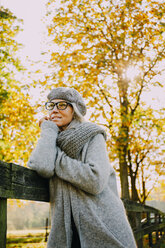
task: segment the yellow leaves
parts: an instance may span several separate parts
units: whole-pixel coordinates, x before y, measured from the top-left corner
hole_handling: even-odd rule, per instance
[[[61,77],[64,77],[64,71],[60,70],[58,74],[60,78]]]
[[[1,77],[0,88],[0,102],[1,100],[0,113],[1,124],[0,129],[0,159],[9,162],[14,162],[25,166],[30,152],[39,132],[39,127],[34,125],[36,121],[35,116],[35,112],[34,108],[30,105],[29,100],[29,96],[27,90],[25,93],[25,88],[22,83],[16,81],[17,72],[23,69],[20,65],[18,58],[15,57],[15,53],[18,49],[19,45],[14,39],[16,34],[19,30],[19,20],[13,16],[8,10],[5,10],[6,14],[9,18],[0,18],[1,34],[0,46],[1,48],[1,60],[0,73]],[[8,92],[7,97],[5,96],[5,92]]]
[[[0,159],[4,160],[8,162],[14,162],[23,164],[27,162],[28,157],[30,154],[31,148],[29,147],[30,141],[32,145],[37,137],[37,135],[39,128],[34,126],[33,123],[36,122],[34,115],[35,114],[34,109],[30,106],[28,96],[18,91],[14,87],[10,89],[8,99],[3,101],[3,104],[1,110],[2,121],[1,122],[1,139],[2,149]]]
[[[140,12],[136,15],[135,15],[134,19],[139,21],[140,22],[146,20],[144,21],[149,21],[148,18],[147,14],[143,12]]]
[[[51,61],[56,60],[58,59],[59,55],[59,53],[55,52],[54,51],[51,55]]]
[[[49,34],[52,35],[54,44],[51,56],[51,65],[54,70],[53,77],[48,78],[42,83],[45,87],[47,81],[54,82],[54,86],[72,86],[82,93],[90,107],[89,110],[90,119],[99,122],[104,123],[108,130],[110,140],[109,145],[109,149],[113,155],[113,160],[118,160],[118,148],[122,146],[122,141],[126,144],[128,141],[128,147],[125,146],[125,160],[128,160],[127,148],[130,149],[133,167],[136,167],[138,161],[142,160],[148,150],[149,155],[146,154],[144,162],[141,166],[145,170],[152,162],[154,167],[154,162],[159,161],[154,157],[161,156],[158,151],[163,148],[157,146],[162,142],[160,137],[164,132],[163,128],[157,128],[162,123],[155,123],[153,109],[148,109],[144,103],[140,101],[145,86],[151,87],[150,79],[155,74],[154,70],[150,70],[152,57],[159,53],[164,46],[164,38],[162,34],[164,26],[160,24],[163,8],[158,2],[146,1],[144,6],[143,1],[132,1],[128,0],[115,2],[107,1],[106,7],[103,1],[99,1],[93,0],[89,1],[63,0],[62,5],[56,13],[52,23],[49,29]],[[138,65],[141,70],[136,78],[132,77],[128,80],[122,76],[129,64],[132,65]],[[106,75],[111,75],[111,81],[105,82]],[[138,171],[138,177],[142,173]],[[156,168],[155,173],[160,171]],[[163,53],[161,59],[163,59]]]

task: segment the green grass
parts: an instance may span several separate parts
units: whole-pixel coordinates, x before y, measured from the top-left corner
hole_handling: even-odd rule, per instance
[[[159,248],[165,248],[165,240],[164,238],[162,245],[161,243],[161,247]]]
[[[7,239],[7,248],[46,248],[45,235],[45,230],[23,230],[19,231],[14,231],[8,232]],[[148,236],[146,235],[144,239],[144,248],[149,248],[148,241]],[[162,244],[161,244],[160,248],[165,248],[165,239],[164,239]],[[153,236],[153,242],[154,240],[155,236],[154,238]]]
[[[7,248],[46,248],[45,235],[45,230],[23,230],[21,231],[17,231],[9,232],[7,236]]]
[[[13,244],[7,245],[7,248],[46,248],[46,243],[34,243],[26,244],[23,243],[19,244]]]
[[[38,243],[40,244],[36,243],[31,243],[29,244],[13,244],[7,245],[7,248],[46,248],[46,243]]]

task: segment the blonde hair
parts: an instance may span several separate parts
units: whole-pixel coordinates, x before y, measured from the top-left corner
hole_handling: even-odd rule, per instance
[[[75,119],[81,122],[84,122],[85,120],[85,119],[81,113],[79,111],[75,103],[71,103],[73,107],[74,112],[73,117],[73,119]]]

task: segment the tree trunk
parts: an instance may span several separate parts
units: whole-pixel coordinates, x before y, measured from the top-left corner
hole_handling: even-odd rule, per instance
[[[120,78],[118,82],[119,91],[120,105],[120,116],[121,124],[119,129],[118,142],[118,149],[119,163],[120,171],[121,191],[121,197],[125,199],[130,199],[129,192],[128,173],[127,153],[128,149],[129,128],[129,122],[128,105],[129,105],[127,97],[128,82],[124,80],[121,80],[121,77],[118,78]]]
[[[119,159],[120,173],[121,189],[121,197],[124,199],[130,199],[129,192],[128,175],[128,168],[126,158],[127,148],[125,146],[121,145],[119,149]]]
[[[132,174],[131,179],[131,188],[132,194],[131,198],[133,198],[130,200],[135,201],[139,201],[139,198],[136,187],[136,176],[133,176]]]
[[[142,183],[143,193],[143,197],[142,202],[144,205],[147,197],[146,194],[145,181],[143,179]]]

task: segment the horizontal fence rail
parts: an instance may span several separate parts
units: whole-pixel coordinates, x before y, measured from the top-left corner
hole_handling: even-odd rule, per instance
[[[49,202],[49,183],[47,179],[41,177],[34,171],[30,169],[11,163],[7,163],[0,161],[0,198],[21,199],[39,201]]]
[[[129,218],[131,224],[133,229],[135,238],[137,242],[139,248],[143,248],[143,239],[146,234],[149,237],[145,237],[148,239],[149,248],[150,247],[156,248],[156,247],[160,248],[160,243],[164,240],[165,236],[165,213],[159,210],[149,206],[131,201],[123,199],[123,202],[127,211]]]
[[[7,219],[7,199],[17,199],[38,201],[49,202],[49,180],[41,177],[34,171],[30,169],[11,163],[0,161],[0,248],[6,248]],[[143,248],[143,241],[144,235],[148,235],[148,239],[149,247],[160,247],[160,244],[165,235],[165,214],[157,209],[138,203],[122,199],[126,209],[131,224],[133,229],[136,241],[139,248]],[[154,238],[155,241],[153,243],[153,234],[155,235]]]

